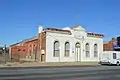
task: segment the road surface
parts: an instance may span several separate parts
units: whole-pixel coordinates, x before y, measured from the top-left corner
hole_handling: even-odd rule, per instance
[[[7,69],[0,69],[0,80],[120,80],[120,66],[98,66],[96,67],[65,67],[59,68],[61,67],[55,68],[23,68]]]

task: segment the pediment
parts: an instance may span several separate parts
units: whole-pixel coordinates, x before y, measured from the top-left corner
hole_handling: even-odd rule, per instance
[[[82,26],[78,26],[73,28],[75,30],[81,31],[85,31],[85,30]]]

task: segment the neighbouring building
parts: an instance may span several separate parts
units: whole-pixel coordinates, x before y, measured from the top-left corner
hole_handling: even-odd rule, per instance
[[[77,26],[72,28],[68,27],[61,29],[49,28],[43,29],[43,27],[41,26],[39,26],[38,30],[38,35],[36,37],[29,39],[26,40],[13,45],[12,44],[10,48],[11,54],[12,55],[18,55],[11,58],[24,59],[30,59],[37,60],[41,62],[75,62],[80,61],[78,62],[89,61],[99,61],[100,57],[100,55],[103,51],[103,39],[104,35],[100,34],[91,33],[86,31],[82,26]]]
[[[103,46],[103,50],[106,51],[120,51],[120,37],[116,37],[118,38],[113,38],[109,41],[104,43]]]
[[[117,41],[116,38],[112,38],[110,41],[104,42],[103,46],[103,50],[106,51],[114,51],[113,44],[114,43]]]

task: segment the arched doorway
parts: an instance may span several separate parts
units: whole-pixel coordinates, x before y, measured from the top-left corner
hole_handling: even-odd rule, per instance
[[[81,53],[80,48],[80,43],[77,42],[75,45],[75,52],[76,56],[75,54],[76,60],[76,61],[80,61],[80,51]]]

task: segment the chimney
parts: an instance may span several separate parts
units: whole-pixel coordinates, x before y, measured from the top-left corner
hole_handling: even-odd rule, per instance
[[[44,26],[40,25],[38,27],[38,33],[41,33],[43,29],[43,27]]]

